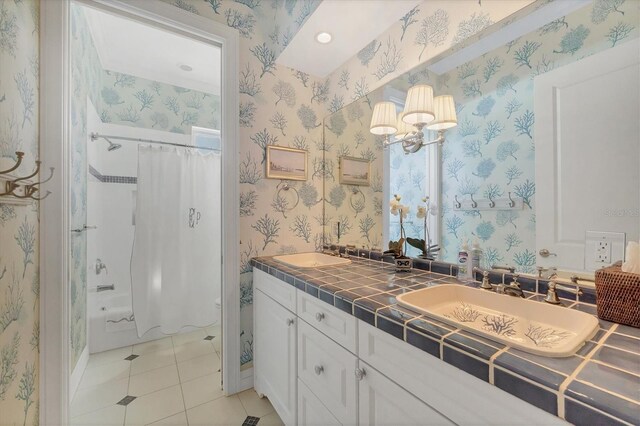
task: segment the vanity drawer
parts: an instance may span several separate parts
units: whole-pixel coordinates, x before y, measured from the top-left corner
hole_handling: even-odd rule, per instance
[[[295,314],[296,311],[296,288],[263,271],[254,268],[253,273],[253,277],[254,289],[258,289],[271,298]]]
[[[345,349],[312,327],[304,321],[299,321],[298,328],[298,377],[341,424],[357,424],[357,384],[355,376],[355,371],[357,364],[357,358]]]
[[[297,315],[318,330],[353,353],[357,353],[357,319],[354,317],[304,292],[298,292],[297,303]]]

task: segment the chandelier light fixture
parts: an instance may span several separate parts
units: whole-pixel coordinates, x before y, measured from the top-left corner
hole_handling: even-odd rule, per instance
[[[451,95],[434,96],[432,86],[422,84],[411,87],[407,94],[404,109],[400,114],[396,113],[396,105],[392,102],[380,102],[375,105],[369,130],[373,134],[386,136],[385,146],[400,143],[405,153],[414,153],[418,151],[424,146],[443,143],[445,139],[444,134],[446,130],[457,125],[457,119],[454,100]],[[430,141],[425,141],[424,128],[428,130],[437,131],[437,138]],[[395,136],[391,140],[391,135]]]

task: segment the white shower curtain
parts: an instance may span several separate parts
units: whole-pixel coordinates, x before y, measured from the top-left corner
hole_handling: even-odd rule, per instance
[[[133,309],[139,338],[150,329],[159,327],[161,332],[168,334],[176,333],[185,326],[206,326],[215,322],[215,300],[220,297],[221,281],[221,157],[215,152],[204,154],[194,149],[161,148],[146,146],[139,147],[135,232],[131,266]]]

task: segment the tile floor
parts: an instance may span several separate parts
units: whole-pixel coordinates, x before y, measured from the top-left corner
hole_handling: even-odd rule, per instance
[[[209,328],[91,355],[86,369],[71,405],[71,424],[79,426],[100,425],[106,426],[143,425],[256,425],[265,426],[283,424],[267,398],[260,399],[253,389],[225,398],[220,385],[220,330],[218,325]]]

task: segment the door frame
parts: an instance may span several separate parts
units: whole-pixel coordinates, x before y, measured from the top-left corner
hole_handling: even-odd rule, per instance
[[[40,60],[40,157],[48,167],[55,167],[56,173],[45,189],[52,192],[40,205],[40,276],[41,286],[40,319],[40,423],[50,425],[69,424],[69,378],[71,373],[69,347],[69,315],[70,311],[68,274],[70,225],[68,221],[70,160],[69,144],[70,126],[70,8],[71,0],[41,1]],[[222,313],[222,378],[226,395],[241,391],[240,354],[240,329],[238,241],[239,228],[238,181],[238,55],[239,39],[237,31],[215,21],[187,12],[158,0],[146,0],[133,3],[122,0],[74,0],[78,3],[96,8],[179,33],[188,37],[222,46],[222,129],[224,133],[222,182],[223,254]]]

